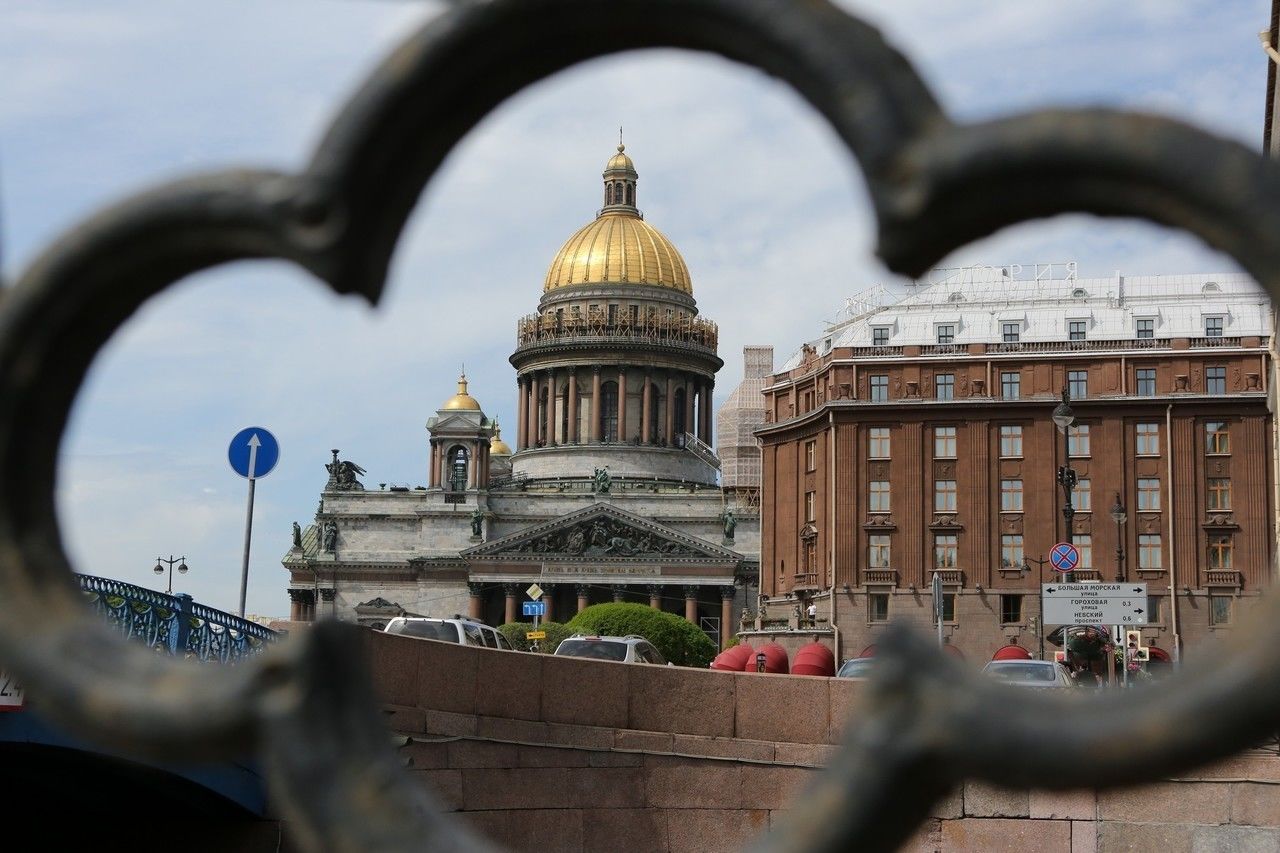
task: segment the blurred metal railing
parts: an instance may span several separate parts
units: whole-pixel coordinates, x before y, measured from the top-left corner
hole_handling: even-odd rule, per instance
[[[242,169],[196,175],[148,189],[97,214],[59,239],[30,265],[0,303],[0,598],[0,658],[51,716],[83,736],[168,760],[236,755],[257,749],[297,847],[320,850],[482,850],[488,848],[404,772],[391,748],[376,706],[358,628],[326,621],[233,667],[202,667],[150,652],[86,613],[59,531],[54,496],[59,443],[89,365],[107,341],[144,302],[194,272],[245,258],[277,258],[293,262],[334,289],[378,301],[404,222],[443,160],[475,125],[509,96],[571,65],[624,50],[670,47],[712,52],[782,79],[824,117],[861,166],[876,221],[877,253],[891,271],[918,278],[955,249],[1018,222],[1070,212],[1137,217],[1186,231],[1233,258],[1274,297],[1280,290],[1280,173],[1254,151],[1168,118],[1095,109],[1045,109],[967,125],[950,120],[910,64],[871,27],[825,0],[490,0],[451,4],[395,50],[337,115],[309,163],[298,173]],[[1280,607],[1272,600],[1253,609],[1251,621],[1217,643],[1214,659],[1140,691],[1081,700],[1017,692],[979,679],[905,626],[892,626],[877,639],[877,663],[843,747],[809,796],[800,797],[761,845],[771,851],[890,850],[907,839],[934,804],[966,779],[1058,790],[1153,781],[1257,744],[1273,733],[1280,700]]]

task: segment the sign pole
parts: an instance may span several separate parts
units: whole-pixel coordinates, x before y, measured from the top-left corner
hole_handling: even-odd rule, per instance
[[[247,583],[249,568],[251,538],[256,478],[250,477],[248,484],[248,493],[241,583],[239,605],[239,616],[243,619],[246,609]],[[252,471],[252,462],[250,470]]]
[[[248,489],[242,569],[239,604],[239,616],[245,617],[256,480],[271,473],[279,459],[279,446],[274,436],[268,431],[259,427],[249,427],[239,432],[232,440],[228,449],[228,461],[235,472],[248,480]]]

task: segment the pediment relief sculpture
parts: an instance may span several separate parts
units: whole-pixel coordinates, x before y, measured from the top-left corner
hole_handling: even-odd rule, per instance
[[[517,553],[555,553],[589,557],[678,556],[700,556],[699,552],[683,544],[613,519],[595,518],[544,534],[514,545],[511,550]]]

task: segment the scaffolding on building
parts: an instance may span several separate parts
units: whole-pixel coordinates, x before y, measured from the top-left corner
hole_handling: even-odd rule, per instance
[[[721,462],[721,487],[739,509],[758,512],[762,479],[761,445],[754,434],[765,422],[765,402],[763,390],[773,370],[773,346],[745,346],[744,351],[744,374],[742,382],[736,387],[718,411],[716,424],[717,446],[716,450]]]

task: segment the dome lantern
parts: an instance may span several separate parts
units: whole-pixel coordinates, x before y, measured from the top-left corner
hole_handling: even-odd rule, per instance
[[[603,173],[604,185],[604,206],[602,211],[617,210],[640,215],[636,202],[636,185],[638,178],[632,159],[625,153],[625,145],[622,140],[622,130],[620,127],[617,153],[610,158]]]
[[[467,392],[468,382],[464,373],[459,376],[456,394],[450,398],[441,406],[441,410],[472,410],[477,411],[481,410],[480,403]]]

